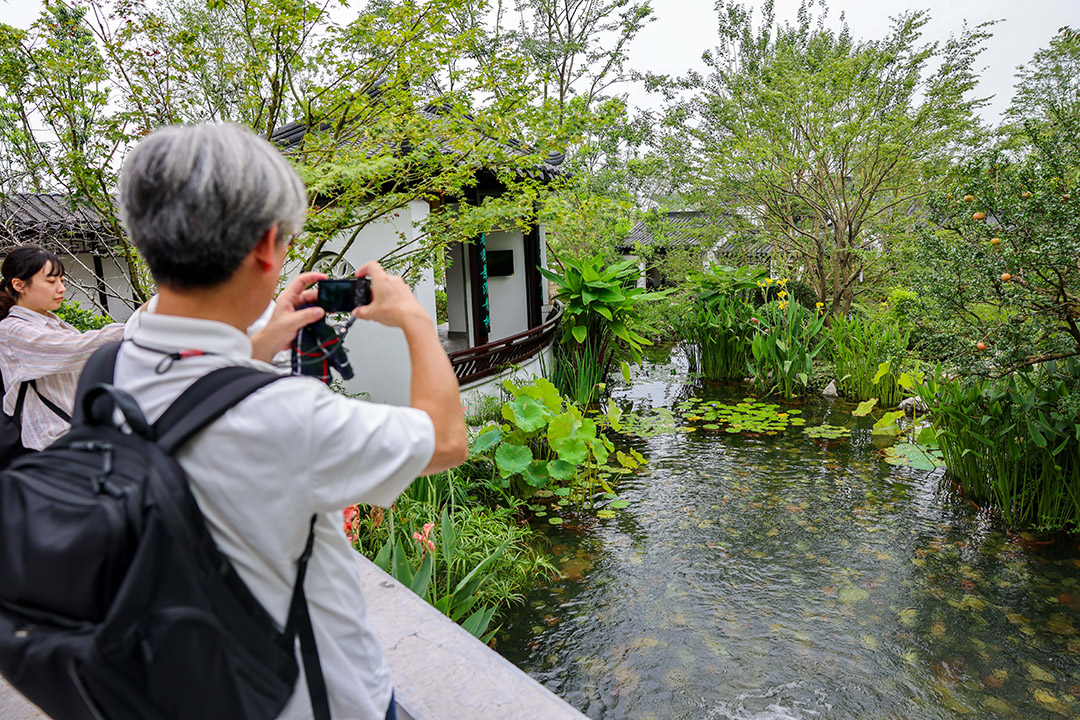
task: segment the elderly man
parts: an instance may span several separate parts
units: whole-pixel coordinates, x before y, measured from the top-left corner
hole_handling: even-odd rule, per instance
[[[333,393],[324,384],[305,378],[287,378],[262,388],[217,420],[176,454],[214,538],[261,604],[284,626],[296,571],[315,514],[315,541],[305,584],[332,717],[380,720],[393,714],[390,671],[366,621],[354,553],[341,531],[340,508],[362,501],[387,507],[418,475],[442,471],[463,462],[468,450],[456,379],[430,317],[400,278],[386,274],[375,261],[364,266],[356,274],[370,277],[372,304],[354,310],[357,317],[402,329],[411,354],[411,408],[361,402]],[[124,161],[119,190],[120,213],[134,243],[146,261],[159,289],[156,311],[144,316],[116,359],[116,384],[134,396],[152,422],[195,380],[228,364],[267,367],[253,357],[253,343],[244,332],[266,309],[276,289],[290,240],[301,231],[306,210],[303,182],[275,148],[249,131],[233,125],[163,127],[141,141]],[[298,328],[323,316],[321,308],[296,308],[311,302],[315,293],[304,286],[324,276],[308,272],[293,281],[279,297],[274,315],[254,342],[257,357],[268,358],[290,342]],[[281,718],[307,718],[313,716],[307,688],[300,682]],[[181,353],[183,360],[162,364],[163,354]]]

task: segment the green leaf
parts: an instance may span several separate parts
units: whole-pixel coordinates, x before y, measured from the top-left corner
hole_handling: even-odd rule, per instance
[[[470,450],[471,454],[482,454],[500,441],[504,436],[497,426],[489,426],[479,433],[473,440]]]
[[[587,330],[585,326],[580,325],[576,325],[571,328],[571,333],[578,343],[584,343],[587,335]]]
[[[575,475],[576,466],[561,459],[557,459],[549,462],[547,468],[549,475],[554,479],[562,481],[570,481]],[[565,488],[560,488],[555,491],[558,494],[568,494],[569,490]],[[566,490],[566,493],[560,493],[559,490]]]
[[[440,543],[443,555],[445,565],[449,567],[457,550],[457,533],[450,518],[448,508],[444,507],[440,516],[441,532]]]
[[[378,567],[385,572],[390,573],[390,564],[392,548],[392,537],[387,540],[377,554],[373,562]]]
[[[885,361],[887,362],[880,363],[877,371],[872,381],[875,385],[879,383],[880,379],[891,373],[891,361]]]
[[[872,434],[877,435],[881,435],[892,436],[900,433],[900,429],[896,421],[905,415],[904,411],[887,412],[883,417],[874,424]]]
[[[548,466],[548,462],[543,460],[534,460],[522,473],[525,480],[531,487],[541,488],[547,485],[550,478]]]
[[[584,463],[588,455],[587,445],[583,439],[573,437],[569,438],[562,438],[555,442],[550,443],[552,448],[558,455],[559,459],[576,466]]]
[[[420,597],[424,597],[432,576],[433,562],[433,552],[426,553],[409,585],[410,589]]]
[[[406,586],[411,586],[413,575],[413,571],[406,556],[405,552],[399,541],[395,539],[393,557],[393,577]]]
[[[902,387],[909,390],[913,390],[916,384],[914,379],[910,373],[902,372],[897,382],[897,384]]]
[[[879,399],[875,398],[871,398],[871,399],[861,402],[856,409],[857,410],[852,411],[852,415],[859,417],[867,416],[876,405]]]
[[[512,422],[525,433],[531,433],[545,426],[549,418],[549,412],[543,404],[534,398],[527,395],[523,395],[504,405],[502,411],[503,417]]]
[[[562,525],[564,521],[559,517],[549,517],[548,520],[549,524],[556,525]]]
[[[629,384],[632,382],[632,378],[630,368],[626,361],[620,361],[620,367],[624,381]]]
[[[498,448],[495,458],[497,466],[504,477],[516,474],[523,473],[534,459],[532,450],[525,446],[503,443]]]

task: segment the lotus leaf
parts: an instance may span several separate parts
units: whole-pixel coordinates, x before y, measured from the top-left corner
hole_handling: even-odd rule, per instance
[[[806,435],[812,438],[826,440],[837,440],[850,436],[851,430],[847,428],[827,424],[823,424],[805,430]]]
[[[531,397],[523,395],[503,405],[502,414],[505,419],[515,424],[518,428],[527,433],[533,432],[543,427],[548,421],[550,414],[542,403]]]
[[[525,446],[503,443],[498,448],[495,458],[497,466],[504,477],[524,472],[534,460],[532,450]]]
[[[495,426],[489,426],[480,432],[473,440],[469,451],[474,454],[480,454],[486,451],[502,440],[503,434],[499,428]]]

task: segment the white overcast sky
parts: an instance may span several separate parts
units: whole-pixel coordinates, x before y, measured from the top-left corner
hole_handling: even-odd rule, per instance
[[[982,115],[988,122],[996,123],[1011,99],[1016,66],[1028,62],[1036,50],[1045,47],[1061,26],[1080,27],[1080,0],[831,0],[829,16],[835,27],[842,11],[855,38],[876,39],[887,33],[891,17],[907,10],[926,9],[932,20],[924,29],[924,40],[942,40],[961,30],[965,21],[972,26],[988,20],[1000,20],[980,57],[981,81],[976,91],[979,96],[994,96]],[[680,76],[691,68],[702,68],[701,54],[716,43],[716,18],[712,0],[653,0],[655,20],[644,28],[631,46],[629,67],[638,70]],[[0,21],[20,27],[28,27],[40,10],[40,0],[0,0]],[[634,105],[657,108],[659,102],[636,87],[623,87]],[[793,20],[800,0],[776,0],[776,12],[780,19]],[[749,6],[760,6],[760,0],[746,0]],[[352,0],[353,7],[362,5],[362,0]]]

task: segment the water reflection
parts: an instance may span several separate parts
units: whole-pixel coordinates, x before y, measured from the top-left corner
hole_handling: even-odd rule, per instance
[[[826,422],[853,428],[850,440],[825,449],[795,430],[755,439],[715,432],[664,433],[631,442],[650,459],[647,471],[623,482],[619,496],[632,502],[612,520],[584,520],[558,528],[544,527],[564,576],[558,583],[534,590],[524,608],[506,622],[497,649],[592,718],[714,718],[759,720],[793,718],[1080,718],[1080,558],[1075,541],[1027,547],[943,486],[940,474],[895,467],[881,461],[881,442],[870,435],[873,418],[852,418],[849,406],[820,401],[801,408],[810,425]],[[647,377],[617,396],[626,408],[673,407],[690,397],[731,401],[741,390],[695,386],[683,378],[678,365],[653,365]]]

